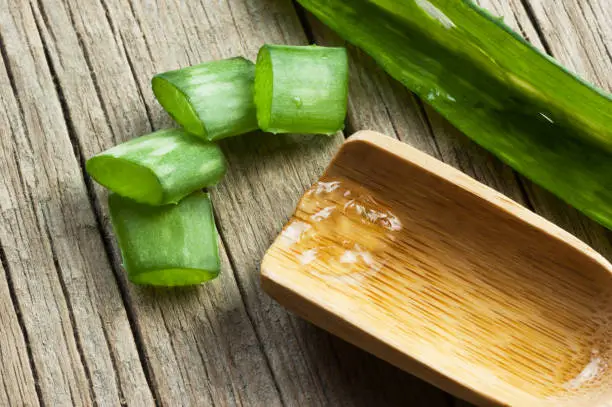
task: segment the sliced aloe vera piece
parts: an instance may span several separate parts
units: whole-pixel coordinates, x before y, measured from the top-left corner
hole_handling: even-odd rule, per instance
[[[143,205],[115,194],[109,194],[109,206],[112,223],[121,252],[124,267],[128,275],[129,280],[137,284],[164,286],[180,286],[197,284],[213,279],[219,274],[220,264],[217,233],[213,216],[212,207],[208,194],[201,192],[195,192],[174,205],[154,206]]]
[[[416,93],[468,136],[495,154],[517,170],[605,226],[612,228],[612,98],[570,73],[549,57],[541,53],[502,23],[468,0],[351,0],[297,0],[306,8],[346,39],[370,54],[392,76]]]
[[[253,63],[241,57],[209,62],[155,75],[152,80],[152,88],[157,99],[167,112],[187,131],[204,139],[211,141],[246,133],[257,129],[256,113],[253,98],[253,87],[255,68]]]
[[[220,147],[215,144],[201,140],[179,129],[166,129],[134,139],[114,147],[89,159],[86,164],[87,171],[97,182],[118,194],[149,205],[161,205],[178,202],[182,198],[196,190],[216,184],[226,172],[226,162]]]
[[[348,86],[348,62],[345,48],[309,46],[264,45],[259,52],[256,65],[255,88],[255,100],[258,124],[262,130],[274,133],[332,134],[343,129],[347,108]]]

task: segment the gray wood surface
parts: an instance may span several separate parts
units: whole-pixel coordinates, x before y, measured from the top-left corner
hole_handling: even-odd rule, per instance
[[[95,399],[101,404],[116,405],[123,400],[146,403],[152,400],[120,292],[109,265],[75,153],[43,45],[29,4],[17,3],[0,7],[2,51],[1,84],[0,90],[2,115],[0,145],[3,150],[0,225],[4,268],[14,300],[13,307],[21,322],[23,339],[27,340],[29,364],[20,364],[25,368],[19,375],[34,378],[34,389],[30,378],[27,396],[33,405],[39,399],[50,405],[91,405]]]
[[[210,284],[187,290],[146,289],[129,284],[123,274],[106,211],[106,193],[88,178],[82,169],[86,158],[119,142],[172,124],[153,98],[149,82],[154,73],[203,61],[238,55],[253,58],[263,42],[298,44],[310,42],[337,43],[342,41],[288,0],[183,1],[179,0],[0,0],[0,325],[0,405],[178,405],[337,406],[403,405],[440,407],[463,403],[289,314],[262,293],[258,281],[258,263],[306,187],[315,180],[347,134],[366,127],[395,136],[451,164],[521,202],[578,235],[611,259],[612,251],[607,232],[518,175],[477,146],[393,80],[360,51],[351,48],[351,94],[346,133],[332,137],[274,136],[257,133],[223,142],[231,168],[221,185],[211,190],[222,243],[222,276]],[[504,18],[507,23],[564,64],[605,89],[612,90],[612,12],[606,0],[483,0],[481,4]]]

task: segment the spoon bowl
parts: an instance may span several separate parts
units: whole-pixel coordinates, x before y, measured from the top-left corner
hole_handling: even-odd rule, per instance
[[[455,169],[397,140],[366,130],[349,137],[319,181],[302,198],[290,220],[266,254],[260,270],[263,289],[289,310],[375,355],[455,395],[480,405],[509,406],[574,406],[597,407],[612,406],[612,265],[580,240],[513,201]]]

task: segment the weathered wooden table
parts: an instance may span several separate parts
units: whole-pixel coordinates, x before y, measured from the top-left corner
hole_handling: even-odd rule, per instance
[[[255,134],[224,142],[231,169],[224,182],[212,191],[222,243],[223,275],[212,283],[194,289],[166,290],[135,287],[126,281],[108,221],[104,193],[84,172],[84,159],[119,142],[172,124],[153,98],[149,82],[154,73],[203,61],[242,54],[253,59],[262,43],[304,44],[312,40],[325,44],[341,42],[331,32],[288,0],[0,0],[0,384],[0,405],[141,405],[370,406],[393,405],[442,407],[463,403],[287,313],[259,289],[257,264],[307,186],[316,179],[345,136],[367,127],[397,137],[447,162],[499,190],[586,240],[610,259],[612,253],[609,233],[512,171],[463,136],[382,71],[361,52],[351,48],[351,90],[349,115],[345,135],[304,139]],[[612,91],[612,9],[611,0],[482,0],[483,4],[535,44],[607,91]]]

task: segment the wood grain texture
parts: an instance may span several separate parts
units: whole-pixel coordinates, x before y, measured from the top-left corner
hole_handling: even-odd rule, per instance
[[[145,404],[152,402],[126,313],[105,253],[70,140],[51,74],[46,63],[43,48],[29,4],[17,2],[0,9],[3,58],[0,74],[0,90],[3,115],[3,132],[0,143],[3,152],[0,233],[5,259],[5,273],[9,273],[17,307],[23,321],[24,336],[28,337],[32,358],[32,370],[38,386],[40,401],[50,405],[118,405],[122,403]]]
[[[262,261],[262,286],[288,308],[398,366],[460,396],[482,404],[529,406],[604,406],[612,396],[608,388],[612,375],[607,367],[612,351],[609,345],[612,283],[612,265],[582,242],[555,225],[455,169],[390,137],[364,130],[349,138],[322,177],[302,198],[295,213]]]
[[[191,30],[202,27],[204,9],[181,2],[140,3],[126,7],[123,1],[89,4],[43,0],[36,5],[36,14],[51,58],[82,155],[88,157],[119,142],[170,124],[169,120],[154,100],[149,83],[154,73],[198,62],[205,54],[195,54],[191,48],[193,43],[212,50],[213,43],[199,39]],[[114,243],[109,244],[113,259],[127,293],[146,355],[156,398],[162,405],[280,405],[279,394],[246,311],[224,248],[222,247],[222,276],[213,283],[195,289],[183,290],[156,290],[140,288],[127,284],[120,268],[120,258]],[[100,210],[107,241],[113,242],[105,202],[105,192],[96,187],[96,207]],[[223,25],[227,27],[229,12],[226,8],[212,12],[226,16]],[[219,53],[208,54],[207,59],[220,58]],[[230,25],[235,36],[236,26]]]
[[[612,9],[608,1],[554,0],[530,0],[528,4],[533,17],[534,22],[541,32],[548,50],[565,66],[607,92],[612,92],[612,27],[610,23],[612,19]]]

